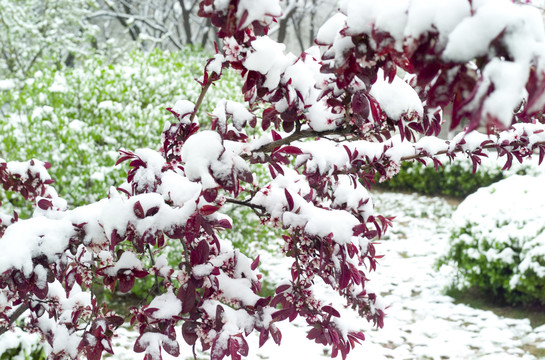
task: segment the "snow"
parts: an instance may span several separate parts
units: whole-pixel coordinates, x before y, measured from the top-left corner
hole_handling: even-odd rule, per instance
[[[528,319],[514,319],[498,315],[490,311],[470,307],[464,304],[455,304],[453,299],[443,294],[453,275],[447,268],[438,273],[434,266],[436,259],[446,250],[451,229],[454,225],[450,217],[455,208],[442,199],[406,194],[384,193],[374,193],[373,197],[379,213],[396,217],[395,225],[377,247],[378,253],[387,255],[380,261],[378,271],[372,274],[371,282],[384,296],[385,304],[389,306],[384,329],[375,329],[347,308],[343,308],[343,301],[335,294],[323,286],[313,286],[314,292],[341,312],[346,327],[355,327],[364,330],[366,339],[361,345],[357,345],[348,356],[347,360],[364,359],[396,359],[447,358],[456,360],[475,359],[510,359],[536,360],[537,356],[531,353],[532,347],[541,347],[545,341],[545,325],[533,328]],[[282,333],[282,343],[279,347],[270,339],[262,348],[258,348],[258,334],[252,334],[247,338],[250,348],[248,359],[266,358],[272,360],[279,360],[299,358],[310,359],[330,359],[323,347],[306,339],[307,326],[305,320],[297,319],[292,323],[284,322],[277,324]],[[279,281],[290,276],[291,262],[273,251],[262,255],[262,268],[268,271],[270,281]],[[133,359],[132,344],[138,335],[135,331],[122,330],[114,349],[116,359],[125,360]],[[234,332],[251,324],[250,318],[224,305],[224,320],[228,318]],[[182,356],[191,356],[192,348],[184,343],[178,326],[177,332]],[[216,301],[211,301],[209,305],[210,313],[215,315]],[[198,356],[204,358],[209,357],[196,348]],[[164,360],[175,359],[163,353]]]
[[[498,118],[505,127],[509,126],[512,120],[513,110],[522,103],[523,100],[527,100],[527,92],[525,88],[528,77],[528,72],[524,65],[519,63],[504,61],[497,59],[493,59],[484,70],[483,75],[486,80],[482,87],[486,88],[488,84],[492,84],[495,89],[501,89],[501,91],[494,91],[485,99],[483,109],[484,114]]]
[[[0,91],[5,91],[12,90],[16,85],[14,80],[10,79],[4,79],[0,80]]]
[[[181,312],[182,308],[182,304],[181,302],[172,291],[168,291],[168,292],[154,298],[150,304],[148,308],[154,308],[158,309],[152,314],[153,318],[158,319],[170,319],[174,316],[178,316]]]
[[[320,132],[334,129],[337,127],[336,120],[341,120],[343,119],[342,115],[332,113],[329,107],[327,107],[325,101],[321,100],[313,103],[308,110],[307,117],[309,121],[309,126],[314,130]]]
[[[273,89],[277,87],[280,81],[280,77],[285,68],[290,62],[295,60],[293,55],[288,56],[284,55],[285,45],[277,42],[266,36],[261,36],[252,42],[252,46],[255,51],[247,55],[244,65],[249,70],[257,71],[262,74],[268,74],[267,79],[263,85],[265,88]]]
[[[338,32],[345,26],[346,18],[345,14],[337,13],[331,17],[322,25],[318,31],[316,38],[316,42],[319,44],[332,44],[337,36]]]
[[[379,103],[382,109],[390,119],[399,120],[404,115],[409,115],[412,113],[417,113],[421,118],[423,115],[423,109],[422,102],[414,89],[408,84],[400,78],[396,76],[391,83],[384,79],[384,71],[378,70],[377,80],[372,86],[370,93]]]
[[[180,121],[185,124],[189,123],[189,119],[185,116],[194,112],[194,104],[191,102],[187,100],[178,100],[172,108],[172,112],[173,111],[180,116]]]
[[[53,352],[57,353],[60,352],[65,351],[69,356],[74,357],[78,354],[78,346],[81,338],[72,331],[72,334],[69,330],[65,325],[58,325],[54,330],[55,336],[53,342]]]
[[[443,45],[446,41],[446,38],[458,24],[463,19],[470,15],[470,4],[468,1],[452,0],[444,0],[439,3],[434,0],[414,0],[411,4],[411,10],[408,15],[407,25],[403,35],[417,39],[423,34],[433,28],[437,29],[440,35],[440,41]]]
[[[105,273],[110,276],[116,276],[119,270],[124,270],[134,269],[137,270],[143,270],[143,266],[141,262],[133,252],[129,251],[125,251],[118,260],[113,267],[110,267],[104,270],[104,274]]]
[[[510,22],[517,7],[507,0],[499,0],[501,1],[487,2],[485,5],[478,7],[473,16],[467,17],[461,21],[449,35],[448,44],[444,53],[444,57],[450,60],[462,62],[469,61],[485,54],[488,50],[490,42],[495,38],[504,30],[505,24]]]
[[[218,133],[211,131],[201,131],[188,139],[183,145],[181,153],[182,158],[185,162],[185,175],[192,181],[200,180],[204,189],[214,188],[218,185],[210,173],[209,169],[212,164],[217,162],[224,150],[221,137]]]
[[[191,181],[186,177],[171,170],[169,170],[163,174],[161,180],[161,184],[159,185],[158,192],[163,194],[164,201],[172,201],[175,206],[184,206],[187,202],[196,201],[201,191],[201,185]]]
[[[243,15],[247,13],[247,18],[240,25],[240,27],[246,27],[254,21],[259,21],[268,24],[272,20],[272,16],[278,17],[282,14],[282,10],[279,3],[279,0],[240,0],[238,4],[237,13],[237,18],[239,21],[242,20]]]
[[[75,231],[71,222],[66,219],[59,220],[49,219],[42,216],[19,221],[8,227],[0,240],[0,248],[3,250],[0,253],[0,274],[12,268],[22,270],[25,276],[30,276],[33,270],[33,264],[32,259],[43,255],[47,257],[49,261],[55,262],[56,255],[63,253],[68,244],[69,238],[75,235]]]
[[[213,73],[220,74],[222,70],[222,66],[225,61],[226,61],[225,57],[221,54],[215,54],[212,61],[206,65],[206,71]]]
[[[248,306],[254,306],[256,302],[261,298],[253,292],[251,288],[250,280],[245,278],[237,278],[235,279],[230,277],[225,274],[221,274],[217,276],[219,283],[219,287],[223,294],[229,299],[233,299],[240,300],[243,305]]]
[[[353,228],[360,223],[356,218],[345,211],[337,210],[327,210],[318,208],[314,208],[308,212],[308,214],[305,220],[307,220],[305,228],[305,232],[322,237],[326,237],[330,234],[333,234],[333,240],[342,245],[351,242],[353,233]],[[286,221],[286,216],[290,213],[286,213],[284,218]]]
[[[245,125],[247,123],[254,119],[255,116],[249,111],[245,105],[234,101],[222,99],[217,102],[216,107],[212,113],[213,117],[217,118],[219,128],[222,132],[226,132],[228,126],[227,121],[228,114],[232,116],[232,123],[236,130],[241,131]]]
[[[144,148],[142,149],[136,149],[134,152],[147,166],[142,166],[137,169],[134,174],[133,181],[137,186],[137,191],[143,191],[147,188],[154,188],[157,178],[160,178],[162,169],[166,162],[162,155],[156,151]]]
[[[545,254],[545,222],[542,216],[545,211],[545,191],[543,187],[545,176],[526,176],[514,175],[488,187],[482,188],[468,197],[462,202],[453,216],[454,223],[459,227],[471,227],[471,232],[475,238],[468,236],[461,237],[456,241],[468,243],[476,249],[474,256],[478,257],[483,252],[488,261],[498,261],[508,264],[513,264],[515,253],[512,248],[518,249],[516,255],[520,262],[512,266],[513,272],[509,283],[511,288],[515,288],[519,282],[525,279],[529,269],[539,277],[545,278],[545,267],[539,261]]]
[[[82,131],[86,126],[86,124],[80,120],[74,119],[76,120],[72,120],[68,125],[71,130],[78,132]]]
[[[64,93],[68,91],[68,86],[66,80],[66,78],[59,72],[58,71],[55,75],[54,80],[52,84],[49,88],[50,93],[51,92],[55,92]]]

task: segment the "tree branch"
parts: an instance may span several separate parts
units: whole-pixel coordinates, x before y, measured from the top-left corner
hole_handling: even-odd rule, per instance
[[[122,21],[123,26],[128,28],[130,25],[126,23],[125,19],[134,19],[135,21],[139,21],[145,24],[151,28],[158,31],[162,33],[166,33],[169,31],[162,26],[155,24],[151,22],[146,18],[141,16],[131,15],[121,13],[104,11],[99,11],[85,17],[86,20],[92,19],[98,17],[102,17],[104,16],[117,18],[121,23]]]
[[[324,131],[320,132],[310,129],[300,130],[298,129],[294,132],[288,136],[282,139],[265,144],[258,148],[252,151],[252,153],[264,153],[271,152],[275,149],[283,145],[287,145],[295,141],[307,138],[324,137],[324,136],[333,135],[345,136],[351,133],[351,128],[346,128],[344,129],[337,129]],[[241,157],[247,161],[252,156],[249,154],[242,154]]]
[[[227,197],[226,202],[239,205],[246,206],[251,208],[255,210],[259,210],[263,212],[266,212],[266,210],[263,206],[250,203],[249,200],[247,200],[243,201],[230,198],[228,198]]]
[[[186,8],[185,4],[183,0],[179,0],[179,2],[182,12],[182,18],[184,30],[186,34],[186,43],[191,45],[192,43],[192,34],[190,20],[190,10]]]
[[[429,157],[433,157],[443,155],[445,155],[449,153],[458,153],[463,151],[464,150],[457,149],[451,152],[447,150],[441,150],[436,153],[432,155],[430,155],[422,153],[409,156],[405,157],[403,157],[399,160],[404,161],[408,161],[425,158]],[[499,144],[493,143],[482,146],[478,148],[481,149],[495,149],[498,145]],[[533,146],[537,145],[541,145],[545,146],[545,142],[534,142]],[[510,145],[508,146],[512,146],[514,145]]]
[[[201,92],[197,101],[195,104],[194,111],[191,115],[189,121],[192,123],[200,107],[201,106],[205,96],[208,89],[212,83],[212,79],[210,76],[202,88]]]
[[[26,304],[21,304],[12,314],[9,318],[9,322],[8,326],[4,327],[0,327],[0,336],[9,330],[9,329],[14,322],[28,309],[28,305]]]

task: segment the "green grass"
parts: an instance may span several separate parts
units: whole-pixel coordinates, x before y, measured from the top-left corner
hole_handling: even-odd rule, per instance
[[[478,309],[491,311],[499,316],[516,319],[529,319],[532,327],[537,327],[545,324],[545,306],[536,304],[532,305],[524,305],[516,306],[508,305],[499,298],[483,292],[473,286],[471,288],[463,290],[454,289],[452,288],[447,291],[446,294],[454,298],[456,304],[465,304],[471,307]]]

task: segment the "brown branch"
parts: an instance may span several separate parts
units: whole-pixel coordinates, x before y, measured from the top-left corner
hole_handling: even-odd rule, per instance
[[[190,117],[189,121],[192,123],[200,107],[201,106],[205,96],[208,89],[212,83],[212,79],[213,78],[209,77],[203,87],[202,86],[201,92],[197,101],[195,104],[194,110]]]
[[[186,34],[186,43],[191,45],[192,43],[192,34],[190,20],[190,10],[186,8],[184,1],[185,0],[179,0],[179,2],[182,12],[182,18],[184,30]]]
[[[300,130],[299,126],[295,132],[284,138],[279,140],[268,143],[252,151],[252,153],[264,153],[271,152],[275,149],[283,145],[287,145],[293,142],[303,139],[307,138],[311,138],[322,137],[330,135],[336,135],[345,136],[351,133],[351,128],[329,130],[320,132],[310,129]],[[241,157],[247,161],[252,156],[249,154],[242,154]]]
[[[450,152],[447,150],[442,150],[432,155],[431,154],[421,153],[405,157],[403,157],[399,160],[404,161],[408,161],[429,157],[433,157],[443,155],[445,155],[449,153],[458,153],[464,151],[463,149],[455,149],[454,151]],[[499,145],[495,143],[491,143],[480,147],[474,150],[490,149],[494,149]],[[544,145],[545,147],[545,142],[535,142],[532,146],[539,145]],[[507,145],[510,146],[515,146],[513,145]]]
[[[293,6],[287,14],[283,16],[282,17],[279,22],[279,29],[277,39],[277,41],[283,43],[285,39],[287,32],[287,28],[288,22],[292,17],[295,13],[297,9],[297,6]]]
[[[22,304],[15,310],[9,318],[9,322],[8,326],[4,327],[0,327],[0,336],[9,330],[9,329],[14,322],[28,309],[28,305],[26,304]]]
[[[249,207],[253,209],[262,211],[264,214],[266,211],[266,210],[263,206],[250,203],[249,200],[247,200],[243,201],[230,198],[227,198],[225,201],[229,203],[245,206]]]

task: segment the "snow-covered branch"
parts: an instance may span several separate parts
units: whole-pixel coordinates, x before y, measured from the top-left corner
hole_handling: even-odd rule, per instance
[[[0,328],[8,326],[16,305],[27,304],[30,311],[28,328],[41,333],[51,346],[51,358],[100,358],[103,352],[112,352],[111,337],[126,320],[140,332],[133,349],[148,359],[160,359],[162,350],[176,357],[180,352],[175,328],[181,326],[184,341],[194,347],[198,342],[213,360],[238,359],[249,354],[246,336],[257,330],[261,345],[270,338],[280,344],[282,336],[275,323],[302,317],[310,327],[308,339],[332,347],[332,356],[346,356],[364,337],[361,329],[345,326],[337,309],[315,295],[313,284],[320,278],[362,316],[382,328],[386,307],[379,295],[380,284],[369,286],[369,272],[377,270],[376,241],[387,231],[393,220],[376,213],[369,190],[378,174],[383,181],[394,177],[402,161],[430,159],[439,167],[439,154],[453,158],[463,153],[470,157],[476,169],[487,149],[495,149],[509,168],[513,160],[545,155],[545,128],[542,121],[545,104],[545,34],[538,10],[506,0],[486,1],[451,0],[444,2],[343,0],[338,12],[318,32],[316,45],[297,56],[285,51],[285,46],[267,36],[269,25],[283,14],[278,0],[200,0],[198,13],[216,27],[224,46],[203,66],[202,91],[197,99],[181,100],[172,105],[173,122],[165,125],[159,152],[148,149],[122,150],[118,163],[129,162],[127,181],[98,202],[69,210],[51,187],[46,163],[32,161],[25,163],[0,162],[0,179],[5,188],[19,193],[36,204],[32,219],[2,216],[3,233],[0,244],[0,306]],[[254,209],[262,224],[282,229],[283,255],[292,259],[291,277],[276,285],[273,296],[262,297],[258,258],[252,260],[221,238],[221,231],[232,229],[233,219],[223,213],[226,202]],[[221,100],[212,112],[210,129],[199,129],[197,112],[209,86],[219,79],[227,66],[239,72],[245,82],[242,89],[246,104]],[[127,293],[140,278],[154,278],[151,302],[130,309],[130,321],[98,303],[91,290],[97,285]],[[468,126],[450,141],[436,138],[443,126],[455,127],[462,122]],[[160,252],[175,244],[181,245],[182,259],[172,265]],[[445,108],[452,107],[453,116],[449,125],[442,119]]]

